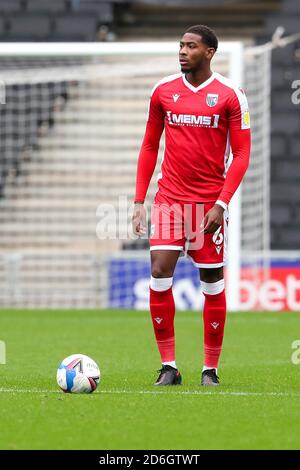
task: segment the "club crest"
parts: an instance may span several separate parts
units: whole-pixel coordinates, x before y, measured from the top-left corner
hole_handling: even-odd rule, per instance
[[[212,107],[216,105],[218,101],[218,94],[207,94],[206,98],[206,102],[209,107]]]

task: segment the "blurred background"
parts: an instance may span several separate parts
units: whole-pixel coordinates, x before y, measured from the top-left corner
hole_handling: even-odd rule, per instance
[[[130,208],[134,194],[136,163],[145,127],[149,97],[153,85],[164,76],[179,72],[177,57],[178,42],[185,29],[194,24],[205,24],[214,29],[220,39],[220,48],[213,62],[213,68],[243,85],[249,99],[253,137],[251,163],[238,200],[232,210],[233,226],[229,248],[232,264],[228,269],[230,308],[234,310],[300,310],[300,110],[300,2],[296,0],[169,0],[165,1],[151,0],[0,0],[0,250],[0,307],[85,308],[110,307],[147,308],[149,269],[148,239],[134,240],[130,233]],[[174,287],[177,308],[200,308],[202,303],[197,270],[185,259],[178,262]],[[147,203],[148,210],[157,185],[153,177]],[[162,139],[157,171],[164,150]]]

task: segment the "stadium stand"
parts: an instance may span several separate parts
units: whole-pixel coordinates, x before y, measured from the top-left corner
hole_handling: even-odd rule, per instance
[[[100,255],[112,252],[121,246],[119,240],[98,241],[95,235],[96,219],[95,208],[101,203],[117,204],[119,193],[133,195],[136,159],[132,155],[137,155],[144,124],[147,107],[145,99],[152,84],[153,77],[127,78],[122,77],[122,88],[117,87],[119,79],[112,88],[112,79],[105,80],[100,88],[98,82],[71,83],[67,89],[61,89],[60,95],[68,98],[55,105],[56,96],[50,88],[46,106],[40,110],[41,119],[30,127],[33,134],[30,142],[30,134],[26,131],[27,152],[23,151],[22,164],[17,179],[9,178],[5,191],[5,197],[0,202],[0,220],[1,228],[0,251],[8,254],[0,259],[0,281],[4,287],[0,296],[0,304],[5,304],[5,299],[9,298],[13,305],[42,305],[56,306],[70,304],[70,297],[76,307],[97,306],[102,298],[98,291],[104,287],[103,270],[99,270]],[[20,93],[27,95],[32,89],[19,89]],[[31,114],[29,108],[21,111]],[[21,283],[22,287],[21,296],[18,287]],[[49,84],[44,84],[44,93]],[[36,96],[34,102],[41,102]],[[14,252],[20,255],[11,256]],[[35,288],[39,285],[38,294]]]
[[[108,0],[103,2],[99,0],[54,0],[50,1],[44,0],[1,0],[0,5],[0,14],[2,15],[0,23],[0,41],[81,41],[102,40],[103,37],[97,35],[97,31],[103,25],[107,26],[113,23],[114,17],[114,2]]]
[[[17,139],[22,146],[31,145],[31,157],[22,168],[20,183],[17,187],[13,185],[6,188],[6,197],[2,204],[2,213],[11,214],[18,218],[20,231],[16,231],[13,241],[10,236],[13,225],[4,223],[3,218],[1,245],[11,249],[17,246],[30,247],[38,246],[42,247],[53,246],[68,249],[74,242],[74,237],[83,240],[85,250],[88,250],[95,233],[95,215],[87,212],[88,206],[93,211],[97,201],[117,202],[119,192],[120,178],[122,174],[122,187],[132,194],[134,183],[134,175],[135,162],[132,158],[132,152],[137,152],[139,137],[143,131],[143,118],[146,111],[143,97],[151,85],[149,80],[131,79],[126,88],[116,95],[116,90],[110,90],[109,80],[100,91],[97,83],[79,87],[74,84],[68,91],[68,98],[63,109],[53,109],[55,98],[49,88],[48,104],[40,109],[38,122],[29,123],[30,133],[26,132],[24,137]],[[107,136],[108,130],[103,126],[99,130],[99,119],[108,119],[112,108],[115,127],[114,140]],[[40,218],[39,211],[44,211],[47,206],[50,211],[52,206],[54,211],[51,217],[53,223],[47,229],[47,224],[36,229]],[[137,86],[141,91],[140,112],[138,116],[129,112],[133,108],[134,90]],[[22,218],[26,213],[31,224],[26,224],[25,233],[22,227]],[[44,134],[38,130],[45,123],[49,122],[48,130]],[[80,116],[88,115],[85,124],[75,118]],[[86,199],[77,200],[76,194],[85,195]],[[127,117],[126,125],[122,124],[124,112]],[[29,117],[33,115],[28,107],[25,111]],[[109,184],[109,189],[102,187],[104,182]],[[45,92],[49,85],[43,87],[43,101]],[[65,146],[62,159],[61,145]],[[38,95],[33,102],[39,102]],[[51,123],[56,123],[52,130]],[[120,151],[123,157],[120,162]]]
[[[135,39],[143,37],[164,37],[167,31],[169,37],[177,38],[188,25],[199,23],[211,25],[220,37],[233,38],[251,38],[256,37],[263,33],[265,17],[271,12],[277,11],[280,6],[280,0],[249,1],[245,0],[235,1],[218,0],[212,1],[173,1],[163,2],[148,0],[131,1],[128,7],[118,5],[116,9],[117,32],[120,37],[128,39]]]
[[[167,31],[169,37],[177,37],[184,28],[196,21],[212,25],[218,34],[223,37],[258,37],[263,34],[266,16],[280,9],[281,0],[249,1],[245,0],[229,1],[224,0],[206,1],[182,1],[177,0],[165,2],[156,1],[92,0],[55,0],[51,1],[43,0],[1,0],[0,5],[0,12],[4,14],[5,25],[1,40],[22,40],[22,35],[27,40],[60,40],[78,41],[102,40],[97,33],[101,25],[109,26],[118,37],[125,40],[142,38],[164,37]],[[44,36],[40,25],[40,15],[47,15],[50,24],[46,25]],[[15,19],[15,14],[19,15],[25,20]],[[94,23],[88,19],[89,15],[93,17]],[[28,30],[31,24],[31,38]],[[43,19],[41,25],[47,20]],[[296,22],[296,18],[291,19]]]
[[[0,190],[0,195],[3,194],[5,180],[9,177],[11,181],[20,176],[23,162],[27,157],[29,148],[35,148],[39,134],[44,127],[50,128],[53,123],[53,114],[55,101],[58,96],[66,97],[66,89],[63,83],[55,85],[55,91],[53,82],[42,88],[40,84],[32,85],[20,85],[6,86],[6,101],[5,105],[0,105],[1,126],[0,127],[0,153],[1,157]],[[21,111],[23,117],[19,116]]]
[[[300,177],[300,168],[299,164],[300,150],[299,130],[300,126],[299,105],[293,104],[291,98],[293,90],[292,82],[300,77],[300,40],[284,48],[275,49],[272,54],[271,113],[271,248],[279,250],[290,249],[300,249],[300,239],[299,235],[300,225],[300,213],[299,209],[300,197],[299,187]],[[264,44],[279,24],[283,27],[286,35],[300,32],[299,22],[300,4],[298,0],[286,0],[281,2],[280,9],[269,14],[266,18],[264,31],[257,40],[257,44]]]

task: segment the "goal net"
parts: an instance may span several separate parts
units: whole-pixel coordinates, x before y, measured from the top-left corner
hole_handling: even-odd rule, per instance
[[[149,257],[146,240],[133,241],[130,230],[130,207],[134,193],[136,164],[145,126],[150,92],[154,84],[164,76],[178,72],[177,43],[33,44],[5,44],[0,47],[1,118],[0,189],[0,305],[23,307],[70,307],[74,308],[147,305],[136,301],[138,295],[147,295],[143,289],[149,276]],[[253,147],[250,167],[242,189],[232,202],[227,275],[227,288],[230,310],[236,310],[239,305],[238,286],[243,255],[253,271],[260,269],[260,253],[269,248],[269,180],[269,59],[263,56],[245,56],[241,42],[222,43],[213,61],[213,69],[244,85],[250,101],[253,136]],[[178,266],[183,296],[189,291],[191,300],[198,291],[195,269],[184,260]],[[147,206],[149,211],[156,188],[156,178],[163,151],[163,138],[157,168],[148,193]],[[182,303],[180,307],[193,307],[198,303]],[[194,286],[186,284],[188,278],[193,280]]]
[[[241,211],[241,236],[242,258],[248,276],[257,288],[261,282],[269,278],[270,258],[270,105],[271,63],[271,48],[250,48],[244,52],[244,83],[252,116],[251,123],[252,138],[251,157],[251,162],[245,176],[242,186]]]

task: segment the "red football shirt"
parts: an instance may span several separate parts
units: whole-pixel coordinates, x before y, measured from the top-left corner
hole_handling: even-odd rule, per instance
[[[135,201],[144,201],[156,163],[160,137],[165,128],[165,150],[158,182],[159,189],[163,194],[180,201],[208,202],[218,200],[228,204],[233,194],[239,185],[249,163],[250,145],[250,123],[247,99],[243,90],[228,79],[217,73],[212,73],[209,79],[196,87],[189,83],[184,74],[179,73],[165,78],[154,87],[151,97],[146,131],[139,157],[137,175]]]

